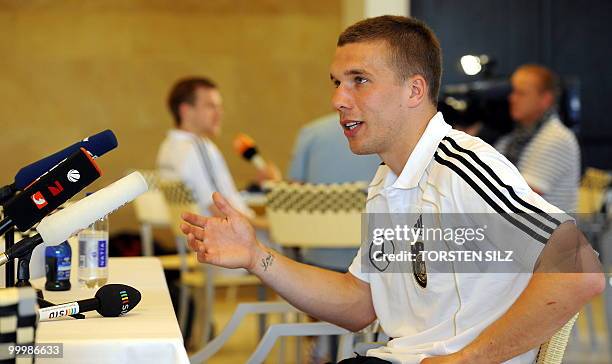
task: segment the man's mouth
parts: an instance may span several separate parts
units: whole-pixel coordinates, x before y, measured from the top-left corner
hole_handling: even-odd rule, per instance
[[[344,120],[341,122],[343,129],[344,133],[347,138],[351,138],[356,137],[356,136],[360,131],[363,123],[365,122],[362,121]]]
[[[352,130],[356,128],[361,124],[364,122],[358,121],[352,121],[350,122],[343,123],[343,128],[346,130]]]

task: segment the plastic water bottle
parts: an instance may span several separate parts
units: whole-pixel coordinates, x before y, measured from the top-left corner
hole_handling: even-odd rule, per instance
[[[81,231],[78,235],[79,245],[79,263],[78,278],[80,285],[90,288],[100,287],[106,284],[108,277],[108,248],[109,228],[108,217],[107,216],[95,222],[86,229]]]
[[[46,280],[45,289],[49,291],[65,291],[71,288],[70,278],[71,264],[71,248],[68,242],[66,241],[58,245],[46,247],[45,252]]]

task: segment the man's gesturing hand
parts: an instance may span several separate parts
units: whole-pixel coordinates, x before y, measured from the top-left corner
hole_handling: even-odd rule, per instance
[[[256,254],[260,246],[256,239],[254,229],[243,215],[232,207],[219,193],[215,192],[213,196],[214,205],[227,217],[205,217],[190,213],[183,213],[182,218],[186,223],[181,224],[181,229],[187,237],[189,247],[197,252],[198,261],[228,268],[245,268],[251,271],[256,263]]]

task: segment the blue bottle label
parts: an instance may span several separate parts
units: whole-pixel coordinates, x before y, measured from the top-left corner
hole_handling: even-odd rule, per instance
[[[107,241],[105,240],[98,240],[98,267],[106,267],[107,265]]]
[[[61,257],[58,259],[57,268],[57,280],[62,281],[62,280],[66,280],[66,281],[70,280],[71,262],[71,257],[67,256],[68,257]]]

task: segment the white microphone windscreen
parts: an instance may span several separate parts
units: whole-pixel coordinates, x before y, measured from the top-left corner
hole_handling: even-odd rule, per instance
[[[36,229],[43,239],[48,244],[59,244],[74,234],[90,225],[94,222],[111,213],[148,190],[148,186],[143,176],[138,172],[133,172],[108,186],[80,200],[66,208],[59,211],[42,219]]]
[[[263,158],[259,154],[255,154],[251,159],[251,161],[255,167],[259,170],[265,170],[266,166],[266,163]]]

